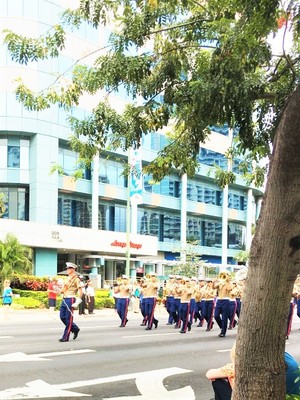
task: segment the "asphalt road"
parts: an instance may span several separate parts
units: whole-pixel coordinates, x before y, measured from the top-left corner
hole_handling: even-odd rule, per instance
[[[165,310],[161,309],[155,316],[160,320],[157,330],[147,331],[141,325],[141,315],[129,311],[129,324],[124,328],[119,328],[119,319],[113,310],[100,310],[95,315],[79,316],[75,312],[75,320],[81,329],[77,339],[64,343],[58,341],[62,334],[63,326],[56,313],[55,319],[46,311],[33,311],[11,312],[9,321],[0,320],[0,399],[48,398],[73,399],[88,396],[93,399],[152,400],[165,399],[196,400],[208,400],[214,398],[210,383],[205,377],[206,370],[229,362],[229,353],[236,336],[236,330],[229,331],[225,338],[218,338],[219,329],[215,328],[210,332],[205,332],[205,328],[197,328],[195,323],[191,331],[181,335],[173,326],[166,326],[167,316]],[[299,331],[300,321],[295,314],[292,333],[287,344],[287,350],[300,361]]]

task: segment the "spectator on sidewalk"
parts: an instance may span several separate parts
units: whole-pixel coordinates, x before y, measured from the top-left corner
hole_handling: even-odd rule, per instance
[[[8,317],[9,309],[12,303],[13,293],[12,289],[10,286],[10,280],[6,279],[4,281],[4,286],[2,295],[3,299],[4,313],[4,319],[8,321]]]
[[[52,316],[55,310],[57,298],[57,294],[59,293],[59,288],[57,280],[57,278],[53,277],[54,278],[50,278],[47,289],[48,295],[48,301],[49,311]]]
[[[86,286],[87,286],[84,280],[84,279],[83,275],[80,275],[79,277],[81,289],[82,289],[82,295],[81,300],[83,301],[79,304],[78,309],[78,314],[80,315],[84,315],[86,314],[85,310],[87,306],[86,295]]]
[[[88,280],[85,291],[85,296],[89,314],[94,314],[95,302],[95,290],[93,286],[93,282],[90,280]]]

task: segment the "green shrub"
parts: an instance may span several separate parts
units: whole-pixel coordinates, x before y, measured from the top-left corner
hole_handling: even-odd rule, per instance
[[[21,297],[17,298],[14,298],[12,304],[12,308],[15,309],[35,309],[44,308],[44,304],[42,303],[38,300],[32,298],[26,297]]]
[[[43,307],[47,307],[48,305],[48,293],[44,291],[35,291],[25,290],[15,289],[14,287],[13,292],[14,294],[18,294],[20,297],[21,298],[28,298],[33,299],[40,302],[43,306]]]
[[[95,292],[95,297],[102,297],[100,298],[107,297],[105,298],[109,297],[110,293],[111,292],[107,289],[96,289]]]
[[[114,308],[114,299],[108,297],[104,298],[99,297],[95,297],[95,309],[110,308]]]
[[[23,290],[14,288],[12,293],[19,295],[21,298],[14,298],[13,302],[16,308],[20,306],[22,308],[48,308],[48,293],[44,291],[39,291]],[[109,291],[105,289],[97,289],[95,292],[95,309],[114,308],[114,299],[109,297]],[[62,297],[57,295],[56,309],[59,309],[62,301]],[[29,305],[32,304],[32,307]]]

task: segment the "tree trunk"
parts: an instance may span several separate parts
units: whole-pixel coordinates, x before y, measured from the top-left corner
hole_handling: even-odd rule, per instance
[[[300,108],[300,86],[289,98],[276,132],[268,179],[260,216],[250,252],[249,267],[238,330],[236,357],[236,385],[233,400],[281,400],[285,400],[285,377],[284,356],[287,319],[293,284],[299,271],[300,260]]]

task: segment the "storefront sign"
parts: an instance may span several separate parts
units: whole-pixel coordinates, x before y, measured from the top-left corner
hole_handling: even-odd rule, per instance
[[[119,247],[123,248],[126,248],[127,245],[126,242],[121,242],[117,240],[116,240],[110,244],[112,245],[111,246]],[[139,249],[143,248],[142,247],[142,244],[140,244],[134,243],[130,241],[130,248]]]

